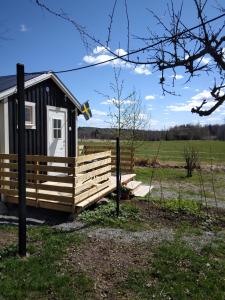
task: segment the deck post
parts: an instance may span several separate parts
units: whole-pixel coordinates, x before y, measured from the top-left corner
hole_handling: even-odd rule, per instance
[[[4,200],[3,199],[3,194],[1,192],[2,187],[4,190],[4,185],[3,187],[1,183],[0,185],[0,201]],[[1,175],[1,173],[3,169],[4,168],[0,167],[0,180],[4,180],[4,179]],[[0,158],[0,164],[4,162],[3,159]]]
[[[76,193],[75,189],[76,183],[75,184],[76,174],[76,158],[74,158],[73,165],[72,164],[73,170],[73,191],[72,195],[73,199],[73,209],[72,213],[74,214],[75,212],[75,205],[76,207],[75,199]]]
[[[25,134],[25,110],[24,87],[24,65],[20,64],[17,64],[17,89],[18,111],[18,186],[19,208],[19,246],[19,256],[26,256],[26,158],[25,149],[26,149],[25,145],[26,141]]]
[[[40,206],[39,205],[38,196],[38,186],[39,182],[37,178],[37,176],[39,173],[39,161],[37,161],[39,160],[35,161],[35,184],[36,200],[36,207]]]
[[[116,206],[116,211],[117,217],[119,216],[120,208],[121,189],[121,183],[120,166],[120,140],[118,136],[116,139],[116,187],[117,191]]]

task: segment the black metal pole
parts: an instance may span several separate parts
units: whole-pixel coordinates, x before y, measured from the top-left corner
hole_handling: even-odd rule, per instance
[[[120,140],[118,136],[116,139],[116,177],[117,193],[117,200],[116,211],[117,217],[119,216],[120,208],[121,189],[120,166]]]
[[[24,88],[24,65],[20,64],[17,64],[17,89],[18,111],[18,185],[19,207],[19,256],[26,256],[26,155],[25,151],[26,147],[25,130],[25,111]]]

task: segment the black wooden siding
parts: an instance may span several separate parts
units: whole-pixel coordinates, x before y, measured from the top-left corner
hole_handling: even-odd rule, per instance
[[[75,146],[75,126],[77,126],[75,123],[75,106],[65,95],[52,79],[48,79],[25,90],[25,101],[36,102],[36,129],[26,129],[26,145],[27,151],[25,152],[29,155],[47,155],[47,105],[64,108],[67,108],[68,128],[67,126],[68,134],[68,156],[73,157],[75,156],[76,147]],[[10,153],[17,153],[18,142],[17,129],[17,110],[16,95],[14,95],[9,97],[8,101],[9,107],[9,147]],[[72,129],[70,132],[68,129],[70,125]]]

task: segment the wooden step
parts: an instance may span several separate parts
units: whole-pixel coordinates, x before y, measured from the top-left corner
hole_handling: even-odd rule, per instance
[[[83,201],[82,201],[75,206],[76,210],[77,213],[81,212],[84,209],[89,206],[93,204],[108,194],[115,190],[115,185],[112,185],[107,188],[97,193]]]
[[[142,184],[139,186],[132,192],[135,197],[145,197],[153,188],[153,186],[145,185]]]
[[[128,182],[126,186],[129,190],[130,189],[133,193],[135,189],[139,187],[142,183],[141,181],[137,181],[133,180],[133,181]]]
[[[81,212],[83,210],[87,207],[91,205],[99,200],[108,194],[116,190],[116,178],[117,177],[113,176],[111,178],[111,183],[108,187],[101,191],[89,197],[83,201],[82,201],[75,206],[76,212],[77,213]],[[121,176],[121,182],[123,185],[127,184],[131,181],[133,180],[136,175],[137,174],[126,174]]]

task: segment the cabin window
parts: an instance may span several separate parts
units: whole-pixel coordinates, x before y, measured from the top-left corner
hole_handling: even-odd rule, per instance
[[[62,137],[62,120],[60,119],[53,119],[53,138],[56,139],[61,139]]]
[[[27,129],[36,129],[36,121],[35,114],[36,116],[35,109],[36,104],[32,102],[25,102],[25,124]]]

